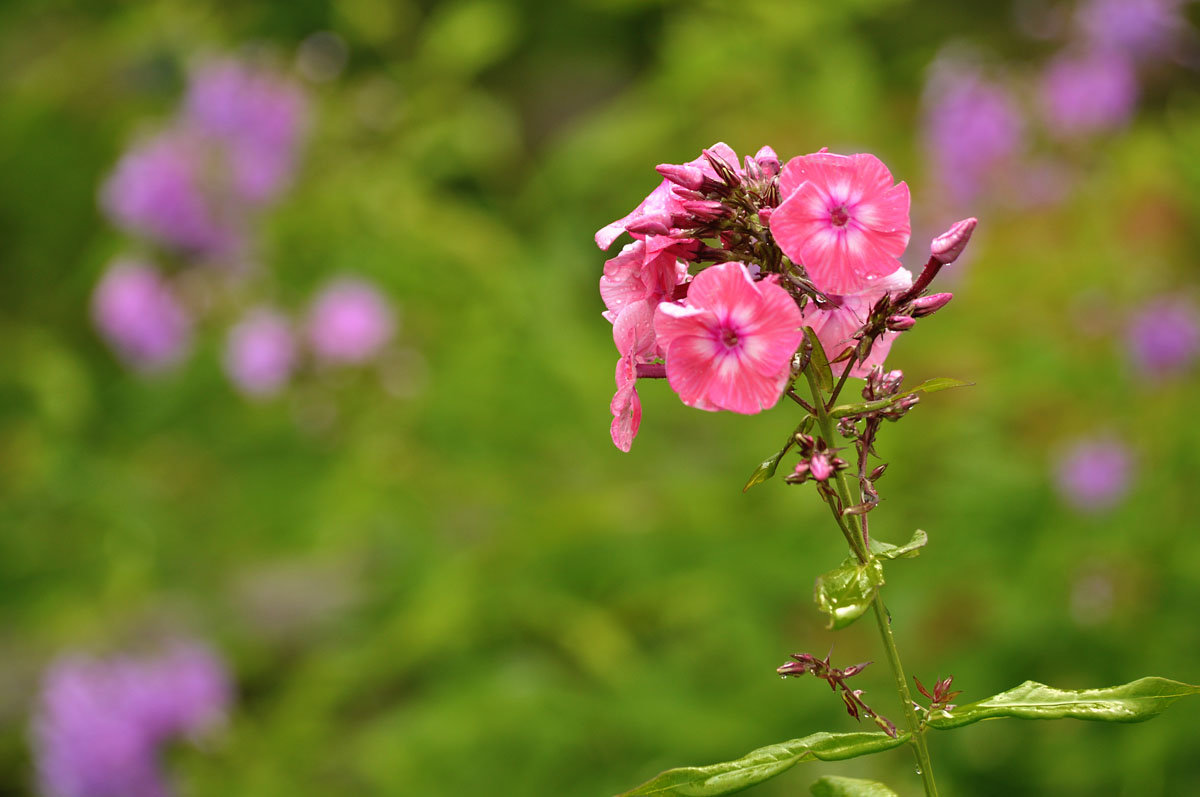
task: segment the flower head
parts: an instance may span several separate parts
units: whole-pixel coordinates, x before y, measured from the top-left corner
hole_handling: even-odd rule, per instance
[[[93,293],[91,307],[93,323],[121,359],[130,366],[146,372],[158,371],[177,363],[189,348],[191,340],[191,318],[156,269],[150,265],[130,260],[116,260],[109,266]]]
[[[779,177],[779,189],[784,201],[770,216],[770,229],[781,250],[794,261],[804,266],[814,284],[825,293],[848,294],[862,289],[870,279],[893,273],[908,242],[911,228],[909,218],[910,196],[906,183],[893,184],[891,172],[872,154],[841,155],[824,152],[794,158],[785,164]]]
[[[1117,439],[1101,437],[1076,441],[1060,457],[1056,466],[1056,481],[1059,493],[1066,502],[1076,509],[1085,512],[1099,512],[1116,505],[1125,495],[1128,489],[1132,468],[1132,457],[1127,447]]]
[[[325,287],[314,301],[309,314],[307,329],[309,341],[315,356],[324,362],[335,363],[360,364],[374,357],[391,339],[395,331],[396,321],[394,312],[384,297],[371,285],[361,280],[342,278]]]
[[[1087,0],[1077,7],[1076,23],[1083,35],[1093,47],[1112,53],[1147,59],[1162,58],[1163,54],[1170,51],[1186,24],[1181,12],[1182,0]]]
[[[231,329],[227,338],[224,359],[224,368],[231,381],[245,396],[264,397],[275,394],[285,386],[296,364],[296,342],[289,320],[279,312],[266,308],[257,308],[249,313]]]
[[[670,385],[686,405],[708,410],[724,409],[749,415],[771,407],[778,401],[789,376],[791,359],[803,338],[801,313],[791,296],[770,277],[756,283],[743,263],[726,263],[704,270],[691,283],[684,304],[661,303],[653,321],[658,344],[666,353],[666,374]]]
[[[1165,297],[1150,302],[1140,309],[1128,327],[1128,353],[1135,367],[1146,376],[1161,377],[1183,370],[1192,364],[1200,353],[1200,317],[1195,306],[1185,299]]]
[[[659,301],[670,300],[675,288],[687,279],[687,264],[677,259],[686,253],[688,245],[667,236],[650,235],[625,246],[617,256],[606,261],[600,283],[600,292],[607,309],[606,316],[611,322],[625,306],[647,300]]]
[[[1064,136],[1086,134],[1118,126],[1127,120],[1134,110],[1138,93],[1135,70],[1127,57],[1096,51],[1079,55],[1071,54],[1058,57],[1048,66],[1040,87],[1040,97],[1043,114],[1051,131]]]

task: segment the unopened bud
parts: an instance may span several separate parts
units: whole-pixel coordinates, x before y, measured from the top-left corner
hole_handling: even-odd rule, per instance
[[[827,480],[834,473],[834,468],[832,464],[824,453],[820,453],[813,456],[809,461],[809,465],[813,478],[822,482]]]
[[[780,169],[780,162],[778,157],[774,150],[769,146],[763,146],[755,156],[755,160],[765,175],[771,177],[779,173]]]
[[[704,185],[705,175],[701,170],[693,166],[673,164],[660,164],[655,167],[657,172],[669,181],[686,189],[697,191]]]
[[[729,210],[722,203],[708,200],[692,201],[683,201],[681,207],[688,213],[698,219],[705,221],[712,221],[729,215]]]
[[[769,225],[774,209],[770,207],[763,207],[758,210],[757,214],[760,221],[764,226]]]
[[[723,182],[732,187],[737,185],[741,182],[737,173],[736,164],[731,164],[719,155],[708,149],[702,150],[703,156],[707,159]]]
[[[761,168],[757,162],[749,156],[745,156],[744,161],[744,171],[747,177],[754,180],[760,179],[762,176],[762,172]]]
[[[910,316],[900,315],[892,315],[887,320],[887,329],[894,331],[904,331],[913,327],[916,323],[914,318]]]
[[[931,243],[931,258],[943,264],[949,264],[955,261],[963,252],[977,224],[977,219],[972,217],[955,223],[944,233],[933,239]]]
[[[888,463],[884,463],[873,469],[869,475],[869,479],[872,481],[878,480],[885,472],[888,466]]]
[[[918,298],[911,303],[910,308],[910,313],[913,317],[918,318],[925,317],[931,315],[946,305],[953,297],[953,293],[938,293]]]
[[[657,214],[652,214],[638,218],[626,225],[625,229],[632,234],[657,235],[668,235],[671,230],[668,216]]]

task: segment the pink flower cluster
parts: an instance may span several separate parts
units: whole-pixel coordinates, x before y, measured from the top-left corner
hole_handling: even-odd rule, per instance
[[[797,157],[783,164],[769,146],[740,163],[736,152],[720,142],[689,163],[658,165],[663,181],[631,213],[599,230],[594,238],[601,249],[608,249],[625,232],[634,239],[605,264],[599,287],[618,352],[611,433],[615,446],[627,452],[640,424],[641,408],[636,386],[638,377],[664,377],[687,406],[750,414],[774,407],[795,376],[793,361],[804,340],[804,327],[811,327],[839,375],[849,366],[851,376],[863,376],[885,359],[896,333],[913,325],[913,316],[928,315],[950,298],[919,297],[929,280],[918,286],[898,261],[910,238],[909,191],[873,154],[839,155],[825,151]],[[934,254],[929,265],[951,262],[974,227],[973,218],[941,245],[957,249],[949,256]],[[874,318],[881,335],[859,352],[864,330]]]

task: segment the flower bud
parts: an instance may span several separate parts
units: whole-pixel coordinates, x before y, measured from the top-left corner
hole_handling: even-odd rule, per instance
[[[749,179],[756,180],[762,178],[762,171],[757,161],[749,156],[745,156],[744,161],[744,172]]]
[[[736,163],[732,165],[718,154],[707,148],[702,151],[703,156],[707,159],[723,182],[732,187],[738,185],[741,181],[737,173]]]
[[[770,219],[773,213],[774,209],[770,207],[763,207],[758,210],[757,214],[760,221],[763,226],[768,226],[770,222]]]
[[[827,455],[823,452],[813,455],[809,461],[809,465],[813,478],[819,481],[826,481],[833,474],[834,468]]]
[[[632,234],[657,235],[666,235],[670,234],[669,217],[664,215],[655,214],[644,216],[633,221],[626,225],[625,229]]]
[[[948,230],[931,241],[931,257],[938,262],[945,265],[953,262],[960,256],[968,242],[977,224],[977,219],[972,217],[956,223]]]
[[[912,328],[915,324],[915,320],[912,316],[898,315],[892,315],[887,320],[887,329],[894,331],[904,331]]]
[[[770,178],[778,174],[780,170],[780,162],[778,157],[774,150],[769,146],[764,146],[755,154],[755,159],[764,174]]]
[[[884,474],[888,466],[888,463],[883,463],[872,470],[868,478],[872,481],[876,481]]]
[[[669,181],[686,189],[697,191],[704,185],[705,175],[701,170],[693,166],[672,164],[660,164],[655,167],[659,174]]]
[[[704,221],[711,221],[728,216],[730,212],[722,203],[714,201],[704,200],[699,201],[686,201],[682,202],[682,208],[697,219]]]
[[[953,297],[953,293],[938,293],[918,298],[911,303],[909,312],[915,318],[925,317],[931,315],[946,305]]]

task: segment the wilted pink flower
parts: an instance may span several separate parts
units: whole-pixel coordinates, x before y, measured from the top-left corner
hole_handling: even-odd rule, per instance
[[[616,366],[616,391],[610,405],[613,418],[610,431],[614,446],[627,453],[640,426],[641,414],[640,398],[636,390],[637,364],[648,361],[656,355],[656,341],[654,331],[654,313],[657,301],[639,301],[626,306],[617,314],[613,327],[613,337],[620,356]]]
[[[669,237],[652,235],[626,245],[617,256],[606,261],[600,283],[600,292],[607,308],[606,316],[612,322],[623,307],[647,300],[663,301],[671,299],[675,287],[684,282],[687,276],[687,265],[677,258],[686,252],[687,245]]]
[[[224,359],[224,368],[231,381],[244,394],[254,397],[263,397],[275,394],[285,386],[291,376],[296,360],[296,344],[290,322],[279,312],[266,308],[257,308],[249,313],[231,329],[227,338]]]
[[[306,101],[298,85],[271,71],[231,59],[211,62],[200,67],[192,76],[184,103],[183,117],[188,127],[221,143],[226,157],[233,188],[240,199],[254,203],[266,202],[275,197],[291,178],[306,121]]]
[[[648,220],[661,223],[665,229],[669,229],[671,220],[674,216],[684,213],[682,199],[675,194],[675,183],[665,178],[637,207],[626,216],[611,223],[600,229],[595,236],[596,245],[606,251],[618,237],[632,225],[637,225]],[[724,159],[736,169],[738,164],[738,155],[724,143],[716,143],[708,150]],[[697,169],[705,176],[716,179],[718,175],[703,155],[685,165]],[[635,233],[635,237],[639,237],[644,233]]]
[[[1146,376],[1159,377],[1183,370],[1192,364],[1200,353],[1200,317],[1194,304],[1184,298],[1164,297],[1148,302],[1136,315],[1128,328],[1128,352],[1134,366]]]
[[[231,688],[223,664],[207,649],[195,644],[180,645],[158,658],[100,660],[74,657],[58,660],[47,672],[32,729],[41,792],[58,797],[165,797],[171,792],[161,765],[161,748],[174,738],[198,736],[222,721],[231,701]]]
[[[727,263],[705,269],[691,282],[685,304],[662,303],[657,308],[654,323],[658,344],[666,353],[666,373],[670,385],[686,405],[708,410],[723,409],[751,415],[776,404],[789,377],[791,359],[803,338],[801,314],[792,297],[776,284],[774,275],[755,283],[743,263]]]
[[[910,233],[908,186],[903,182],[894,185],[892,175],[880,160],[871,154],[841,155],[824,152],[793,158],[783,168],[779,178],[780,195],[785,199],[770,217],[770,229],[778,245],[792,260],[803,265],[814,284],[822,291],[846,295],[863,289],[871,278],[886,276],[897,269],[898,259],[907,245]]]
[[[803,312],[804,324],[813,328],[828,359],[832,360],[847,348],[856,345],[853,335],[866,321],[872,306],[885,294],[898,294],[912,286],[912,274],[903,268],[897,268],[888,276],[870,280],[862,290],[842,296],[831,295],[832,308],[820,309],[813,303],[809,303]],[[852,369],[851,376],[864,378],[874,366],[883,364],[898,333],[890,330],[880,336],[875,342],[868,357]],[[840,375],[845,369],[845,361],[832,364],[833,370]]]
[[[343,278],[330,284],[321,291],[314,301],[309,314],[307,326],[308,336],[314,355],[320,360],[330,363],[359,364],[371,359],[392,339],[396,324],[395,314],[388,302],[378,290],[363,280]]]
[[[1124,444],[1114,438],[1096,438],[1080,440],[1071,445],[1060,457],[1056,466],[1056,481],[1059,493],[1066,502],[1078,510],[1086,512],[1098,512],[1116,505],[1125,495],[1128,489],[1132,468],[1132,456]]]
[[[91,310],[93,322],[100,333],[124,362],[137,369],[149,372],[161,370],[179,361],[189,348],[191,341],[191,319],[156,269],[146,264],[130,260],[117,260],[110,265],[97,286],[92,297]]]
[[[1095,51],[1082,54],[1064,54],[1052,61],[1043,76],[1040,88],[1040,98],[1043,115],[1051,132],[1063,136],[1087,134],[1118,126],[1125,122],[1134,110],[1138,93],[1136,74],[1130,60],[1117,54]]]
[[[227,253],[237,245],[238,235],[221,215],[205,179],[211,153],[199,138],[183,130],[169,130],[138,143],[124,154],[100,190],[100,200],[103,210],[114,224],[130,233],[146,237],[172,249],[207,255]]]

